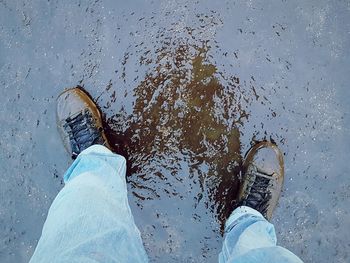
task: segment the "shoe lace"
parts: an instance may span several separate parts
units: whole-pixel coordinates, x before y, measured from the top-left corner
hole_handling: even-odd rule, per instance
[[[72,158],[75,159],[79,153],[90,146],[94,144],[103,144],[101,133],[102,127],[96,127],[94,120],[90,111],[83,111],[72,117],[68,117],[65,121],[65,124],[63,125],[67,132],[69,136],[72,152]]]
[[[273,174],[269,174],[255,166],[252,170],[249,171],[249,176],[247,176],[248,180],[248,185],[250,185],[250,188],[248,188],[248,193],[247,197],[243,200],[242,205],[248,206],[253,208],[258,211],[265,216],[267,212],[270,198],[271,200],[270,183],[273,177]]]

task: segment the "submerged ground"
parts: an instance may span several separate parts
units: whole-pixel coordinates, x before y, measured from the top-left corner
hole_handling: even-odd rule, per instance
[[[278,233],[279,244],[287,247],[307,262],[348,262],[350,249],[349,178],[349,91],[350,3],[345,1],[128,1],[96,0],[92,1],[20,1],[0,0],[0,152],[0,262],[27,262],[35,249],[49,207],[58,191],[63,187],[62,175],[71,162],[60,141],[55,122],[55,98],[65,88],[81,85],[92,95],[104,113],[109,134],[117,151],[127,156],[129,163],[128,176],[129,200],[151,262],[216,262],[222,241],[221,226],[234,205],[241,162],[250,146],[258,140],[274,140],[284,153],[286,176],[283,194],[273,220]]]

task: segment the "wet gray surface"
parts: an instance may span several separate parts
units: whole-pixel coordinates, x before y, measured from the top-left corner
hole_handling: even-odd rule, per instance
[[[216,262],[222,241],[220,226],[233,206],[240,162],[254,140],[273,139],[285,154],[286,179],[280,203],[273,219],[278,233],[279,243],[297,254],[306,262],[349,262],[350,240],[349,194],[350,190],[349,163],[349,89],[350,1],[135,1],[20,1],[0,0],[0,146],[0,262],[27,262],[35,249],[48,209],[56,194],[63,186],[61,177],[70,162],[57,134],[55,120],[55,98],[66,87],[81,85],[97,100],[115,134],[115,146],[129,157],[129,200],[151,261],[156,262]]]

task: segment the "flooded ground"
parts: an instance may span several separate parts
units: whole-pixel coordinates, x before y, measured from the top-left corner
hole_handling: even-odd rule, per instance
[[[98,1],[20,1],[0,0],[0,86],[3,94],[0,98],[0,165],[1,169],[0,244],[0,262],[27,262],[32,255],[50,204],[63,185],[61,176],[71,162],[62,145],[55,126],[55,98],[64,88],[81,85],[92,95],[104,113],[109,136],[116,150],[128,158],[128,176],[129,201],[151,262],[216,262],[222,243],[221,227],[234,206],[242,159],[247,150],[258,140],[275,141],[284,153],[286,174],[283,194],[273,220],[278,233],[279,244],[287,247],[307,262],[349,262],[350,194],[349,164],[349,88],[350,5],[348,1],[193,1]]]

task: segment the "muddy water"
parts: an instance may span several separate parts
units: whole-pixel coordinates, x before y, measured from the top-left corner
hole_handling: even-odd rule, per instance
[[[147,74],[145,78],[133,91],[136,98],[132,115],[126,115],[118,114],[109,119],[108,123],[114,131],[122,122],[126,123],[127,128],[116,134],[115,147],[129,158],[129,182],[134,187],[133,194],[140,201],[161,197],[158,193],[163,191],[170,195],[177,196],[182,199],[185,193],[180,193],[169,181],[175,180],[182,184],[196,183],[200,184],[200,193],[194,193],[194,204],[202,201],[203,192],[207,191],[211,204],[207,201],[207,206],[215,206],[215,212],[219,214],[220,219],[224,220],[226,216],[225,210],[231,211],[234,204],[237,187],[241,161],[239,134],[239,122],[247,116],[235,99],[235,91],[239,89],[239,78],[233,77],[231,86],[224,87],[218,78],[217,68],[208,61],[208,44],[203,42],[202,46],[189,46],[181,45],[176,48],[173,53],[165,48],[157,54],[154,71]],[[184,174],[178,162],[185,162],[189,164],[189,174]],[[160,172],[161,168],[168,170],[170,178]],[[147,188],[150,193],[138,193],[142,188]],[[205,169],[199,168],[205,165]]]
[[[127,157],[129,190],[132,206],[136,206],[137,221],[140,225],[147,248],[152,257],[167,261],[171,258],[193,262],[192,254],[214,260],[219,252],[222,231],[225,221],[235,205],[243,155],[240,142],[241,128],[248,119],[250,112],[249,106],[254,102],[265,104],[267,97],[260,99],[254,84],[255,79],[252,75],[247,79],[218,70],[211,51],[220,49],[216,41],[203,40],[202,32],[221,23],[215,14],[196,16],[198,24],[195,28],[185,27],[178,38],[176,24],[166,29],[160,29],[155,35],[155,47],[150,49],[142,42],[129,47],[122,60],[122,68],[115,70],[120,82],[127,83],[127,66],[131,64],[135,86],[124,89],[114,86],[111,79],[104,92],[110,96],[103,111],[108,112],[119,103],[120,112],[109,115],[106,121],[109,136],[116,151]],[[138,69],[146,66],[144,75],[138,73]],[[147,22],[152,21],[152,17],[141,19]],[[187,242],[192,243],[188,248]]]

